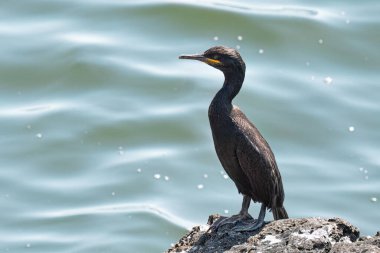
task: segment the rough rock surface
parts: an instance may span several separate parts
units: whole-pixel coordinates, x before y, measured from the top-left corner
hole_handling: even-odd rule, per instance
[[[215,232],[207,229],[221,217],[218,215],[210,215],[208,225],[195,227],[167,252],[211,253],[222,252],[232,253],[255,252],[279,252],[283,253],[314,252],[349,253],[353,252],[368,253],[380,253],[380,231],[374,237],[359,237],[359,230],[343,219],[337,218],[326,219],[320,218],[306,218],[279,220],[268,223],[260,230],[247,232],[234,232],[232,224],[227,224],[221,227]],[[240,225],[235,225],[235,228]]]

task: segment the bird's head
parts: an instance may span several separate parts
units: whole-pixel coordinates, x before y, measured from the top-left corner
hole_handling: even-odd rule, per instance
[[[237,50],[230,48],[222,46],[216,46],[206,50],[203,54],[187,55],[181,55],[178,59],[189,59],[202,61],[215,68],[221,70],[224,74],[240,72],[244,75],[245,71],[245,64]]]

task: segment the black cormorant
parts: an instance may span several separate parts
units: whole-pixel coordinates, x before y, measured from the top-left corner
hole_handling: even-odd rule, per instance
[[[284,199],[284,192],[280,173],[277,166],[274,155],[271,149],[256,127],[254,126],[240,109],[232,104],[233,98],[237,95],[241,88],[245,77],[245,64],[240,55],[235,49],[222,46],[217,46],[209,49],[202,54],[192,55],[181,55],[179,59],[189,59],[202,61],[224,73],[225,80],[221,89],[219,90],[210,104],[208,113],[212,134],[217,155],[223,167],[229,176],[234,182],[238,190],[243,196],[243,201],[241,211],[237,214],[220,223],[233,223],[250,218],[248,211],[251,200],[262,203],[258,219],[253,223],[237,229],[241,231],[254,230],[262,227],[264,223],[265,213],[267,208],[273,212],[274,220],[289,218],[283,205]]]

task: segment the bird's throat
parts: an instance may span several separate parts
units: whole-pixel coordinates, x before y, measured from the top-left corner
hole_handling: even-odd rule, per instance
[[[218,92],[215,97],[221,100],[225,103],[231,104],[233,102],[232,101],[239,92],[242,86],[244,79],[244,72],[240,72],[236,71],[238,72],[228,72],[224,73],[225,79],[225,80],[222,87]]]
[[[231,74],[225,73],[225,80],[221,89],[217,93],[211,103],[209,109],[209,116],[216,115],[220,116],[224,114],[229,114],[232,109],[232,101],[239,92],[242,86],[244,79],[244,73],[236,73]]]

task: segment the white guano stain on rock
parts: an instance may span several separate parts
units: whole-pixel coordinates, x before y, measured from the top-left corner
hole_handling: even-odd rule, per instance
[[[279,239],[272,235],[266,235],[264,239],[263,238],[263,242],[269,241],[269,244],[281,243],[279,242],[283,241]]]

